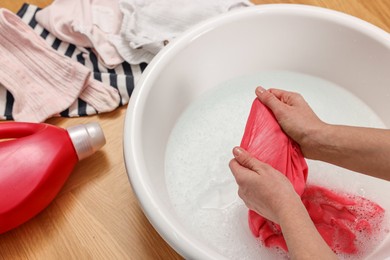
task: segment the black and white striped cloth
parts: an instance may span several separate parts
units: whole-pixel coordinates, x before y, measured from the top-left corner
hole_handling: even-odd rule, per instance
[[[138,65],[131,65],[125,62],[113,69],[107,69],[99,62],[96,55],[89,48],[82,48],[62,41],[55,37],[49,32],[37,23],[35,19],[35,13],[41,9],[36,6],[25,3],[17,14],[27,24],[50,45],[59,52],[75,60],[89,68],[93,73],[94,78],[106,84],[118,89],[121,99],[120,106],[127,104],[136,83],[147,64],[145,63]],[[5,87],[0,84],[0,120],[13,120],[12,111],[14,100],[12,95]],[[96,110],[80,99],[79,99],[66,110],[61,113],[60,116],[65,117],[76,117],[97,114]]]

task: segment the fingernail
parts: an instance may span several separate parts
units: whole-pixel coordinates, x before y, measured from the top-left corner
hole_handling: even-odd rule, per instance
[[[235,147],[233,150],[233,155],[236,157],[242,154],[242,149],[239,147]]]
[[[259,86],[256,88],[256,93],[262,94],[265,90],[263,87]]]

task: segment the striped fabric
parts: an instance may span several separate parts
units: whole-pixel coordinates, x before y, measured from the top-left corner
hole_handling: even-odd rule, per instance
[[[91,49],[79,47],[62,41],[56,38],[49,32],[39,25],[35,19],[35,13],[41,9],[36,6],[28,4],[24,4],[17,14],[27,24],[50,45],[59,52],[88,67],[93,73],[94,78],[106,84],[118,89],[121,99],[120,106],[127,104],[136,83],[147,64],[145,63],[138,65],[131,65],[125,62],[113,69],[107,69],[98,61],[97,56],[93,53]],[[12,95],[5,87],[0,84],[0,120],[13,120],[12,111],[14,100]],[[74,117],[92,115],[97,113],[95,109],[90,106],[80,99],[78,99],[67,109],[59,115],[63,117]]]

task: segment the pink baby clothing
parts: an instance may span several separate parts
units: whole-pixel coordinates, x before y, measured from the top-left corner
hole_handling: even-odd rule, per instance
[[[36,17],[37,22],[61,40],[79,46],[93,48],[101,62],[108,68],[113,68],[120,64],[124,61],[117,51],[115,46],[108,40],[114,35],[119,34],[122,18],[122,14],[119,9],[118,0],[79,0],[75,1],[63,0],[55,0],[51,5],[37,12]]]
[[[0,83],[11,92],[14,98],[13,116],[16,121],[42,122],[48,118],[61,112],[70,106],[79,96],[99,112],[106,112],[111,111],[119,105],[119,94],[114,88],[106,86],[100,82],[92,78],[91,73],[86,67],[58,53],[53,49],[15,14],[5,9],[0,9]]]
[[[270,165],[287,176],[300,196],[316,228],[327,243],[335,252],[353,255],[360,254],[362,249],[357,246],[364,243],[365,238],[378,234],[384,215],[384,210],[377,204],[367,199],[349,194],[341,194],[322,187],[311,185],[305,185],[308,173],[308,168],[299,146],[283,132],[271,111],[257,99],[255,99],[250,112],[241,145],[245,149],[254,157]],[[280,226],[264,218],[250,209],[248,215],[249,226],[254,236],[259,237],[266,247],[278,247],[286,251],[288,250]]]

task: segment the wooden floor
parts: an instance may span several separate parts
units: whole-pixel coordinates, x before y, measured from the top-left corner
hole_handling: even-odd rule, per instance
[[[79,163],[60,193],[50,206],[36,217],[18,228],[0,236],[0,259],[182,259],[179,255],[165,243],[149,223],[141,210],[129,184],[124,165],[122,151],[123,125],[126,105],[116,111],[98,116],[68,119],[62,118],[51,119],[46,122],[63,127],[84,123],[96,121],[101,124],[106,135],[107,143],[104,148],[93,156]],[[390,1],[386,0],[284,0],[253,0],[257,4],[280,3],[294,3],[320,6],[344,12],[358,17],[376,25],[390,33]],[[0,6],[16,12],[25,1],[40,7],[45,7],[53,1],[47,0],[32,0],[28,1],[12,0],[0,0]]]

